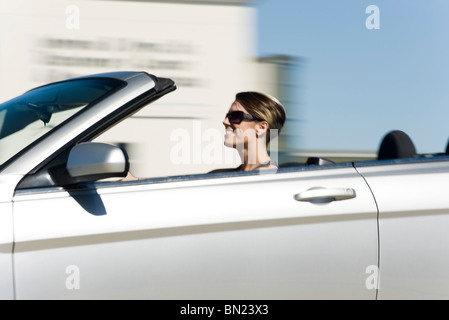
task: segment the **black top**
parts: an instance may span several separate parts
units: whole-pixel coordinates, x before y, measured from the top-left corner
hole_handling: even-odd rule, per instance
[[[214,170],[208,173],[218,173],[235,172],[242,171],[243,167],[243,164],[236,168],[218,169]],[[278,167],[278,165],[276,162],[272,162],[270,159],[269,161],[262,163],[252,170],[253,171],[259,170],[261,168],[266,167],[272,165],[276,165],[274,166]]]

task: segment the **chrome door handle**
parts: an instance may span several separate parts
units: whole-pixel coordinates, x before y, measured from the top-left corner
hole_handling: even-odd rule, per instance
[[[351,188],[329,188],[315,187],[303,192],[294,195],[294,200],[304,202],[321,203],[325,203],[344,200],[352,199],[356,197],[356,191]]]

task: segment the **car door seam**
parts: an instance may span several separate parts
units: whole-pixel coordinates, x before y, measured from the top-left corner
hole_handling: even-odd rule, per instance
[[[379,287],[380,279],[380,255],[381,249],[380,230],[380,226],[379,222],[380,212],[377,200],[373,191],[371,187],[366,179],[358,170],[355,164],[353,162],[353,166],[356,171],[365,182],[371,193],[373,197],[374,202],[376,206],[377,214],[376,220],[377,228],[377,238],[378,250],[377,255],[378,263],[377,261],[378,275],[379,275],[377,280],[376,291],[376,300],[378,300]]]

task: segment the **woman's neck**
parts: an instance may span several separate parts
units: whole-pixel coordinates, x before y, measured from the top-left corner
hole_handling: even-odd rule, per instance
[[[256,144],[255,146],[249,146],[245,145],[245,148],[239,152],[241,158],[243,163],[241,167],[241,171],[251,171],[261,166],[270,164],[270,157],[268,153],[265,145]]]

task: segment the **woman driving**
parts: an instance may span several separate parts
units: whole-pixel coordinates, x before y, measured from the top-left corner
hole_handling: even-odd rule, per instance
[[[241,92],[236,95],[235,101],[232,104],[223,122],[226,132],[224,142],[225,146],[237,149],[242,161],[241,165],[234,169],[220,169],[212,171],[211,173],[234,171],[249,171],[271,169],[277,169],[278,165],[271,161],[268,151],[268,145],[271,140],[278,136],[286,120],[286,113],[281,103],[276,99],[265,94],[257,92]]]
[[[278,136],[286,120],[286,114],[282,105],[277,99],[265,94],[257,92],[239,92],[236,96],[223,122],[226,131],[224,139],[224,145],[237,150],[242,162],[239,167],[230,169],[220,169],[214,170],[208,173],[215,173],[237,171],[251,171],[273,169],[278,169],[278,164],[272,161],[268,152],[268,146],[271,140]],[[126,181],[139,180],[128,172],[128,176],[121,181]]]

